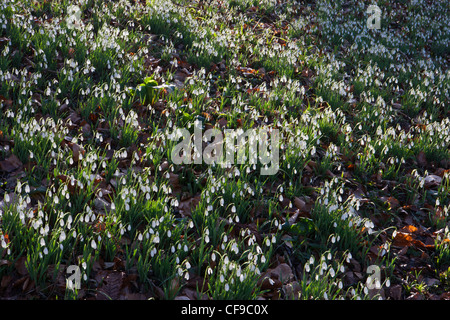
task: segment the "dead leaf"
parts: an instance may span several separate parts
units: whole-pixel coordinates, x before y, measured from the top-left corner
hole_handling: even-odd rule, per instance
[[[62,114],[68,111],[69,109],[69,105],[65,103],[63,104],[59,107],[59,110],[58,110],[60,114]]]
[[[22,291],[25,292],[30,291],[34,286],[34,281],[28,276],[27,276],[22,286]]]
[[[392,197],[380,197],[380,201],[381,200],[386,203],[386,201],[389,205],[390,209],[395,209],[399,207],[400,206],[400,202],[395,198],[391,196]]]
[[[435,286],[439,286],[440,284],[440,280],[439,280],[435,278],[424,278],[424,283],[429,287]]]
[[[180,201],[178,208],[181,215],[184,216],[191,216],[191,213],[193,209],[197,206],[200,201],[201,197],[200,195],[196,195],[196,196],[183,201]]]
[[[358,199],[360,203],[368,203],[370,200],[366,197],[365,192],[360,188],[362,187],[358,187],[355,191],[352,192],[353,196],[357,199]]]
[[[7,265],[7,266],[11,265],[11,262],[8,260],[3,259],[1,260],[0,261],[0,267],[3,266]]]
[[[355,277],[354,272],[350,271],[349,271],[344,274],[344,281],[345,285],[349,285],[347,286],[353,285],[357,283],[357,281]]]
[[[90,124],[83,120],[83,122],[81,124],[82,133],[85,135],[87,135],[91,133],[91,128]]]
[[[123,300],[148,300],[146,296],[144,294],[140,293],[127,293],[123,296]]]
[[[407,225],[409,226],[405,226],[401,229],[398,231],[405,233],[414,233],[418,231],[417,227],[416,227],[412,225]]]
[[[442,179],[440,176],[431,174],[433,175],[429,175],[424,178],[424,187],[428,189],[428,188],[432,188],[440,185],[442,180]]]
[[[274,290],[282,287],[282,285],[287,283],[292,280],[294,276],[292,271],[290,267],[285,263],[280,263],[277,267],[273,269],[269,269],[261,275],[258,281],[258,285],[264,290]]]
[[[22,167],[23,165],[22,163],[16,155],[13,154],[6,159],[2,161],[0,161],[0,171],[3,171],[9,173],[18,169]]]
[[[108,272],[107,277],[103,278],[103,282],[101,287],[96,290],[98,290],[97,297],[98,300],[107,300],[111,299],[114,300],[118,300],[120,295],[120,289],[122,288],[123,280],[125,276],[125,272],[114,271]]]
[[[289,266],[289,265],[285,263],[281,263],[274,269],[270,272],[272,276],[273,275],[277,275],[281,282],[285,284],[293,279],[294,277],[292,270]]]
[[[192,277],[190,277],[190,278],[186,284],[186,287],[198,290],[202,292],[207,290],[208,286],[208,280],[204,278],[196,275]]]
[[[15,262],[15,266],[16,270],[20,275],[24,276],[28,274],[28,271],[26,267],[26,257],[22,256]]]
[[[294,205],[300,210],[304,210],[305,208],[306,202],[303,200],[297,197],[295,197],[294,200]]]
[[[416,157],[417,161],[420,166],[425,167],[427,165],[427,161],[425,153],[422,151],[420,151],[417,155]]]
[[[408,246],[412,246],[413,244],[413,238],[410,234],[401,232],[397,232],[395,236],[393,241],[393,245],[401,247]]]
[[[296,224],[295,223],[299,215],[300,211],[298,210],[297,209],[291,217],[289,217],[288,221],[290,225]]]
[[[217,121],[217,125],[218,124],[220,128],[225,128],[227,125],[227,119],[225,118],[221,118]]]
[[[71,146],[73,154],[73,158],[74,162],[78,162],[80,159],[80,155],[83,155],[84,157],[85,152],[84,148],[76,143],[72,143]]]
[[[208,295],[204,294],[200,297],[197,295],[197,291],[195,289],[187,288],[183,288],[183,289],[181,292],[180,296],[185,296],[190,300],[203,300],[207,298],[207,296]]]
[[[399,230],[401,231],[396,233],[394,238],[393,241],[393,245],[400,247],[408,247],[412,246],[420,248],[427,248],[432,249],[434,248],[434,244],[426,244],[415,238],[419,235],[418,228],[415,227],[411,225],[406,226]]]
[[[287,299],[292,300],[290,299],[298,300],[299,298],[299,293],[300,293],[302,288],[298,281],[294,281],[296,282],[289,283],[285,285],[283,285],[283,289],[285,293]]]
[[[12,280],[12,276],[10,275],[4,275],[1,280],[0,286],[3,288],[5,288],[10,284]]]
[[[394,300],[399,300],[401,299],[402,291],[402,286],[399,284],[395,284],[397,285],[393,285],[389,290],[389,296]]]
[[[179,174],[169,173],[169,177],[170,185],[174,194],[181,192],[181,188],[182,190],[179,180]]]
[[[69,119],[71,122],[73,128],[73,125],[78,125],[81,120],[81,118],[78,114],[78,113],[72,110],[72,111],[69,115],[65,120],[66,123]]]

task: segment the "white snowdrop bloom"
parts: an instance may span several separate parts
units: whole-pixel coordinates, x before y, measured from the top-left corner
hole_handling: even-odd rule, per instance
[[[61,231],[60,238],[59,236],[59,241],[61,241],[61,242],[65,240],[66,239],[66,235],[64,231]]]
[[[40,244],[41,246],[45,246],[45,242],[44,238],[41,238],[40,240]]]
[[[352,254],[350,252],[347,254],[346,261],[348,263],[350,263],[350,259],[352,259]]]
[[[229,291],[229,285],[227,282],[225,285],[225,291]]]
[[[271,244],[271,242],[269,238],[267,238],[265,243],[268,248]]]
[[[95,251],[97,249],[97,245],[95,241],[96,240],[92,240],[91,242],[91,246]]]
[[[333,268],[331,268],[330,271],[331,278],[332,276],[334,279],[335,275],[335,272]]]
[[[48,250],[46,246],[43,251],[44,255],[47,255],[48,254]]]

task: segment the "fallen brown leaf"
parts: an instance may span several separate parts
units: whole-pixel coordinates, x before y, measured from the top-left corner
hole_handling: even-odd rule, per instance
[[[408,246],[412,246],[413,244],[413,238],[410,234],[401,232],[397,232],[397,233],[394,238],[393,243],[393,245],[401,247]]]
[[[195,196],[183,201],[180,201],[178,208],[181,215],[184,216],[191,216],[191,213],[193,209],[197,206],[200,201],[201,197],[200,195],[197,195]]]
[[[301,199],[297,197],[295,197],[294,200],[294,205],[300,210],[304,210],[305,208],[306,202]]]
[[[22,167],[23,165],[22,163],[17,156],[13,154],[6,159],[2,161],[0,161],[0,171],[3,171],[9,173],[18,169]]]
[[[16,270],[19,274],[23,276],[28,274],[28,271],[26,267],[26,257],[22,256],[15,262],[15,266]]]
[[[111,299],[114,300],[118,300],[120,295],[120,291],[122,287],[123,281],[125,274],[124,272],[114,271],[110,271],[112,272],[108,272],[107,277],[103,278],[103,282],[102,287],[98,288],[97,299],[100,300],[107,300]]]
[[[391,196],[392,197],[380,197],[380,201],[381,200],[386,203],[388,203],[390,208],[393,209],[395,209],[399,207],[400,206],[400,202],[395,198]]]
[[[417,155],[416,157],[417,161],[420,166],[425,167],[427,165],[427,161],[425,153],[422,151],[420,151]]]
[[[424,178],[424,187],[428,189],[431,188],[438,186],[441,184],[442,179],[440,176],[431,174],[433,175],[429,175]]]

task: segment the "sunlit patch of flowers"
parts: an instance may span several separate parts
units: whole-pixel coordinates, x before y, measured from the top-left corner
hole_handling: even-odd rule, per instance
[[[81,8],[80,29],[67,22],[68,9],[57,3],[30,4],[16,0],[0,4],[0,141],[9,144],[0,150],[1,161],[12,152],[27,172],[18,174],[13,186],[0,184],[5,193],[0,198],[0,260],[9,262],[25,256],[27,269],[36,285],[44,285],[50,264],[56,278],[60,264],[80,266],[84,288],[92,289],[96,261],[122,260],[126,273],[136,273],[145,290],[158,285],[168,300],[177,296],[192,277],[202,277],[205,285],[197,293],[213,299],[256,299],[263,293],[257,285],[262,273],[272,264],[275,254],[287,254],[303,266],[300,299],[359,299],[372,298],[362,283],[346,287],[342,279],[351,258],[366,259],[359,255],[379,231],[365,211],[365,202],[352,193],[353,184],[375,179],[396,180],[403,176],[404,169],[423,151],[428,161],[446,162],[450,141],[448,113],[449,90],[448,49],[449,14],[444,2],[413,1],[405,5],[386,3],[380,31],[367,29],[366,3],[322,0],[315,6],[287,1],[229,1],[213,1],[201,7],[172,1],[71,1]],[[201,164],[174,166],[168,157],[176,127],[185,127],[192,133],[194,128],[218,127],[235,129],[239,132],[264,126],[280,130],[280,173],[265,180],[258,176],[258,165],[246,163],[251,155],[239,149],[245,163],[205,166]],[[430,221],[441,228],[448,222],[449,181],[447,172],[431,194],[434,200]],[[429,173],[416,170],[405,174],[407,201],[420,205]],[[132,92],[149,75],[162,87],[155,94],[155,100],[147,104],[135,100]],[[449,262],[447,229],[436,240],[438,266]],[[284,229],[291,224],[299,230],[297,242],[285,241]],[[312,215],[296,220],[291,217],[308,212]],[[0,276],[11,270],[2,263]],[[312,228],[302,231],[303,221]],[[276,15],[277,23],[266,23]],[[194,146],[193,155],[203,152]],[[211,142],[203,140],[202,148]]]

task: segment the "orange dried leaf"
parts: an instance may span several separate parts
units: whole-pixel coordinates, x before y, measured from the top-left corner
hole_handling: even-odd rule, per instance
[[[409,246],[413,245],[413,239],[411,235],[406,233],[398,232],[394,238],[393,243],[396,246],[404,247],[405,246]]]
[[[418,231],[418,228],[412,225],[410,225],[403,227],[403,228],[399,230],[404,233],[414,233]]]

